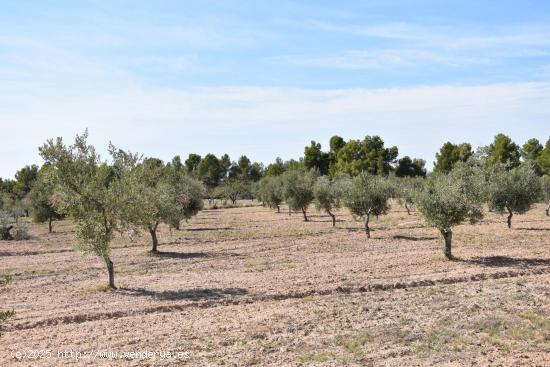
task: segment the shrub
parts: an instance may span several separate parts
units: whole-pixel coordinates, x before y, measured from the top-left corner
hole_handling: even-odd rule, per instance
[[[15,225],[14,230],[14,236],[13,236],[16,241],[26,240],[30,238],[27,225],[22,219],[18,219]]]
[[[14,310],[10,310],[4,311],[6,310],[0,310],[0,337],[2,334],[2,327],[5,321],[15,315],[15,311]],[[3,278],[1,279],[0,280],[0,286],[4,286],[8,284],[10,282],[11,278],[12,277],[6,275],[1,277]]]
[[[0,240],[12,240],[13,238],[11,231],[13,229],[13,225],[11,225],[11,222],[9,213],[3,210],[0,210]]]

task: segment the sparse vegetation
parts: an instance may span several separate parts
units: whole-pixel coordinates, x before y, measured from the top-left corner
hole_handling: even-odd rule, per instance
[[[2,328],[4,323],[10,318],[16,315],[14,310],[1,310],[0,308],[0,338],[2,335]],[[8,275],[2,275],[4,276],[0,276],[0,287],[6,286],[11,280],[11,277]]]

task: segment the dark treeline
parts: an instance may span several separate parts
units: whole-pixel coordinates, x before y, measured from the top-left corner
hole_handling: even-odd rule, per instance
[[[212,154],[208,154],[203,157],[194,153],[189,154],[183,163],[179,155],[166,164],[184,167],[189,174],[204,184],[210,197],[225,197],[231,200],[251,191],[251,184],[258,181],[265,176],[278,176],[287,171],[301,168],[318,170],[319,174],[334,177],[339,174],[355,176],[364,171],[374,175],[388,175],[393,174],[398,177],[425,177],[427,173],[425,160],[405,156],[398,159],[399,151],[397,146],[386,148],[383,140],[378,136],[366,136],[363,140],[353,139],[346,141],[341,136],[333,136],[329,142],[329,149],[324,151],[320,143],[312,141],[310,145],[305,147],[303,157],[286,161],[279,158],[265,167],[262,163],[253,162],[244,154],[234,162],[226,153],[219,158]],[[504,134],[498,134],[490,145],[479,147],[474,151],[470,143],[455,144],[447,141],[435,156],[434,173],[448,173],[457,162],[465,162],[473,156],[493,164],[498,162],[508,164],[512,167],[517,167],[522,162],[531,161],[539,175],[550,175],[550,138],[544,146],[537,138],[531,139],[521,146]],[[15,208],[19,214],[28,216],[31,206],[29,195],[41,169],[36,164],[24,167],[15,173],[15,179],[0,179],[0,209],[6,207]]]

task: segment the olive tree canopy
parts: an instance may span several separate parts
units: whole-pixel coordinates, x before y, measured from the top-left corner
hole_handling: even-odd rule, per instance
[[[285,198],[289,206],[289,209],[302,211],[304,217],[304,221],[308,221],[307,212],[308,207],[312,202],[314,198],[313,187],[318,176],[317,171],[313,170],[308,171],[300,168],[295,170],[289,170],[283,174],[283,183]]]
[[[69,146],[64,144],[62,138],[48,140],[39,150],[42,157],[55,171],[55,178],[58,185],[60,199],[56,204],[56,209],[71,216],[76,225],[76,236],[80,249],[86,252],[91,252],[104,259],[109,275],[109,286],[115,289],[114,274],[114,266],[111,260],[111,242],[115,230],[121,226],[121,211],[123,207],[120,200],[123,195],[124,187],[116,184],[138,160],[137,156],[129,154],[121,154],[111,145],[109,150],[113,159],[112,166],[101,160],[94,147],[87,144],[87,131],[82,135],[77,135],[74,144]]]
[[[160,222],[179,229],[181,220],[187,220],[202,209],[204,191],[200,182],[188,175],[182,167],[171,165],[165,165],[159,160],[152,158],[148,158],[134,167],[119,183],[121,195],[121,200],[124,206],[122,213],[122,220],[128,225],[146,230],[151,236],[152,242],[152,253],[158,253],[158,245],[157,230]]]
[[[317,210],[325,211],[332,219],[333,226],[336,226],[336,217],[333,210],[340,208],[342,198],[344,191],[341,184],[342,179],[331,180],[326,176],[320,176],[317,180],[314,186],[314,191],[315,203]]]
[[[507,223],[510,229],[512,225],[512,218],[514,214],[523,214],[530,210],[533,204],[540,200],[541,192],[541,182],[535,171],[533,164],[521,164],[519,167],[508,170],[508,166],[503,164],[497,164],[490,168],[489,174],[488,191],[488,202],[490,209],[499,214],[508,212]]]
[[[377,175],[372,175],[366,172],[363,172],[354,178],[346,185],[344,199],[344,204],[350,211],[353,216],[359,217],[365,219],[365,232],[370,239],[370,230],[369,223],[371,215],[379,216],[387,213],[389,206],[388,201],[392,192],[390,185],[387,179]]]
[[[427,179],[422,188],[417,192],[416,203],[419,210],[425,218],[428,225],[437,228],[443,236],[445,244],[444,249],[444,254],[447,258],[452,259],[452,229],[466,220],[474,223],[483,217],[483,210],[482,205],[484,197],[484,186],[485,182],[483,173],[480,168],[470,164],[458,162],[448,175],[436,174]]]

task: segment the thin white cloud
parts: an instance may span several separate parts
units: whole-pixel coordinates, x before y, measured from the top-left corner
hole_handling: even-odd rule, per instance
[[[311,21],[293,25],[319,31],[336,33],[365,38],[365,48],[361,49],[336,50],[329,54],[297,54],[280,56],[270,59],[277,62],[297,66],[309,66],[340,69],[387,69],[397,67],[419,67],[435,65],[457,67],[472,65],[492,65],[514,58],[550,57],[550,28],[546,25],[521,25],[504,27],[480,28],[470,28],[448,25],[443,26],[435,24],[423,25],[411,23],[351,24],[330,23],[319,21]]]
[[[522,83],[478,86],[448,86],[382,89],[344,89],[322,90],[246,87],[195,88],[188,89],[146,88],[129,85],[84,91],[72,92],[56,89],[31,91],[5,86],[0,89],[0,129],[11,134],[0,147],[1,176],[11,176],[18,167],[38,160],[36,147],[50,137],[61,136],[69,138],[89,127],[96,144],[103,146],[110,140],[122,147],[167,159],[176,154],[215,152],[219,154],[227,151],[232,157],[245,153],[258,160],[269,161],[279,155],[287,157],[300,155],[304,144],[313,139],[325,141],[334,133],[349,138],[379,133],[389,144],[410,148],[401,153],[426,158],[430,163],[438,148],[445,140],[470,141],[475,145],[488,142],[499,131],[509,132],[521,143],[530,135],[537,135],[541,140],[550,134],[550,83]]]
[[[375,49],[373,50],[360,50],[348,51],[333,55],[324,56],[290,55],[272,58],[270,59],[274,62],[288,64],[298,66],[305,66],[356,70],[365,69],[386,69],[398,67],[402,68],[421,67],[428,65],[441,65],[449,67],[459,67],[473,64],[478,65],[487,65],[493,63],[491,58],[480,56],[456,55],[428,50],[416,49]]]

